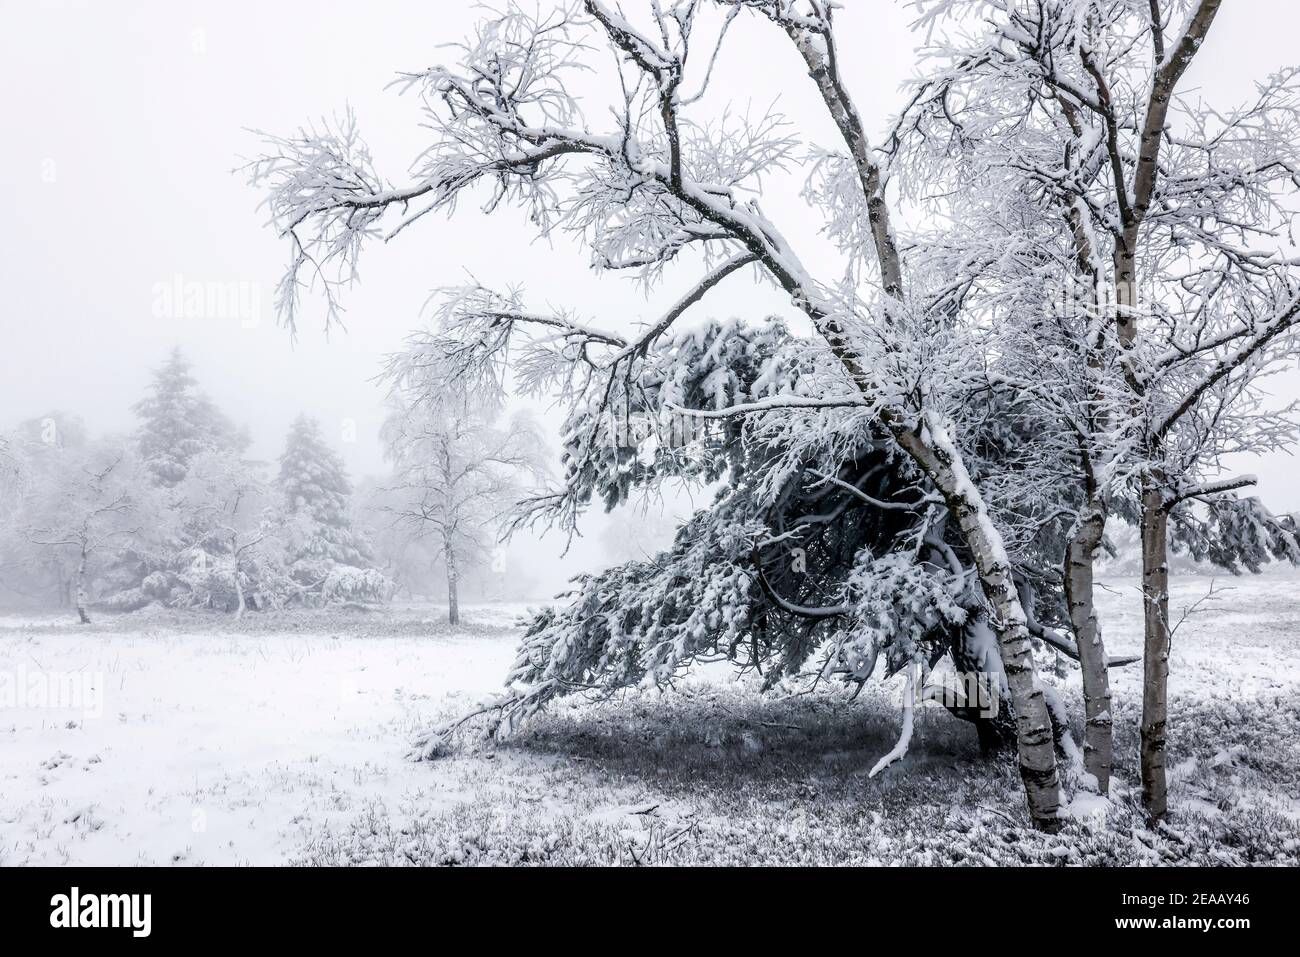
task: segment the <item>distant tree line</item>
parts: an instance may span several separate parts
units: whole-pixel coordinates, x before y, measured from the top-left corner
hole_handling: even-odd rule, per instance
[[[66,607],[87,623],[93,610],[132,611],[150,606],[209,609],[241,616],[248,610],[386,601],[396,596],[447,598],[449,621],[456,623],[465,581],[476,582],[481,597],[503,597],[486,583],[504,576],[498,533],[527,476],[541,475],[541,437],[528,420],[516,417],[499,429],[500,408],[453,389],[436,401],[418,400],[395,382],[381,436],[393,472],[353,488],[340,455],[330,446],[316,420],[301,414],[291,425],[277,464],[249,458],[249,435],[230,420],[200,388],[183,353],[176,349],[153,374],[146,395],[131,408],[140,422],[134,433],[93,437],[78,416],[58,410],[23,422],[0,438],[0,603]]]
[[[183,355],[177,349],[154,374],[146,396],[132,408],[140,423],[134,434],[92,437],[77,416],[57,411],[22,423],[3,438],[3,510],[0,515],[0,585],[7,597],[72,608],[87,623],[93,607],[129,611],[153,604],[176,608],[206,608],[241,615],[248,609],[386,600],[393,585],[376,566],[372,545],[355,526],[351,502],[352,489],[340,456],[326,443],[315,420],[300,415],[290,428],[277,472],[246,456],[249,440],[199,388]]]

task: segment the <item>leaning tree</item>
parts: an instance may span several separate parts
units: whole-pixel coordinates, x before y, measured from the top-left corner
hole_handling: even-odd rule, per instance
[[[277,302],[293,324],[306,286],[322,289],[331,319],[367,239],[402,232],[432,211],[449,210],[472,189],[486,190],[489,210],[506,201],[524,207],[541,235],[572,233],[590,249],[594,269],[624,271],[649,288],[676,282],[684,270],[699,269],[670,310],[643,329],[619,330],[571,312],[531,308],[520,291],[474,286],[445,291],[424,345],[425,366],[443,380],[556,392],[568,407],[564,485],[533,504],[532,518],[567,523],[594,497],[609,503],[669,476],[722,482],[715,505],[696,516],[659,561],[625,565],[582,583],[566,608],[541,614],[532,624],[514,674],[531,688],[510,700],[517,711],[574,687],[663,681],[696,657],[721,652],[781,674],[823,652],[826,672],[864,679],[883,652],[891,668],[925,666],[946,650],[966,673],[986,676],[1002,691],[1034,825],[1055,828],[1060,800],[1050,690],[1036,677],[1020,562],[1032,563],[1033,537],[1010,549],[981,488],[999,474],[1016,426],[998,421],[988,386],[996,352],[983,316],[965,308],[970,278],[950,271],[951,258],[901,232],[890,181],[910,174],[900,157],[905,128],[873,145],[843,75],[831,4],[816,0],[703,0],[651,6],[637,22],[597,0],[544,13],[511,8],[485,21],[459,51],[459,62],[403,76],[403,85],[422,94],[430,138],[408,182],[397,186],[380,177],[352,119],[269,139],[268,153],[249,167],[291,252]],[[839,137],[829,148],[812,146],[775,114],[750,123],[702,107],[740,16],[758,16],[792,45]],[[691,333],[675,327],[709,291],[744,272],[779,288],[812,330],[806,335],[777,320],[755,325],[715,322]],[[821,214],[840,259],[820,270],[787,239],[758,201],[762,176],[799,167],[807,174],[804,200]],[[605,93],[577,97],[577,76],[590,70]],[[614,53],[612,68],[600,75],[595,47]],[[979,713],[968,699],[953,710]]]

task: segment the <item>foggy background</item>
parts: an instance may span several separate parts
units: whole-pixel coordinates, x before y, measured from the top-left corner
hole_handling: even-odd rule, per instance
[[[55,409],[80,415],[93,433],[134,430],[131,407],[173,345],[185,350],[201,387],[253,438],[250,457],[274,461],[298,412],[316,416],[355,480],[386,471],[378,440],[384,390],[373,381],[383,361],[418,324],[429,291],[473,276],[491,286],[521,284],[531,304],[570,304],[599,324],[622,330],[653,318],[691,282],[693,271],[672,272],[651,301],[618,275],[595,278],[575,245],[532,243],[532,229],[516,211],[504,207],[488,218],[465,201],[453,221],[431,215],[387,245],[373,243],[361,260],[362,282],[344,295],[346,329],[323,335],[323,302],[307,297],[296,344],[276,320],[270,299],[288,254],[237,168],[260,151],[255,129],[284,134],[351,105],[381,174],[399,185],[423,144],[418,100],[384,88],[397,73],[456,58],[438,45],[461,39],[481,11],[455,3],[188,3],[46,2],[8,5],[0,45],[0,79],[6,91],[6,148],[0,151],[0,278],[4,294],[4,335],[0,342],[0,430]],[[1244,0],[1226,5],[1181,90],[1224,108],[1250,96],[1254,81],[1295,60],[1300,11],[1290,0]],[[718,64],[718,83],[738,108],[777,106],[827,146],[839,142],[788,40],[754,18],[740,17]],[[916,67],[919,37],[907,29],[916,11],[901,2],[849,0],[839,15],[844,36],[866,36],[866,56],[844,66],[870,129],[878,132],[904,100],[898,89]],[[563,559],[564,535],[515,539],[510,552],[549,595],[572,573],[653,549],[667,539],[670,515],[691,507],[682,499],[651,504],[648,518],[589,516],[581,525],[585,535]],[[777,312],[800,323],[778,293],[737,277],[708,295],[702,314],[754,317]],[[817,250],[817,221],[804,208],[794,180],[769,182],[763,204],[798,248]],[[1233,464],[1262,478],[1259,493],[1275,511],[1300,509],[1291,459],[1277,456]],[[235,310],[160,308],[160,300],[189,283],[222,284],[236,293]],[[1279,396],[1300,397],[1300,371],[1271,382]],[[538,410],[552,442],[558,416]]]

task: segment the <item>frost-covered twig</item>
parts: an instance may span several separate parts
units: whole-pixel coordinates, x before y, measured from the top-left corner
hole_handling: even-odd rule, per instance
[[[908,667],[905,676],[902,707],[902,723],[899,738],[893,749],[879,759],[870,771],[868,776],[873,778],[879,773],[903,758],[908,751],[913,731],[914,703],[914,689],[917,665],[913,664]]]

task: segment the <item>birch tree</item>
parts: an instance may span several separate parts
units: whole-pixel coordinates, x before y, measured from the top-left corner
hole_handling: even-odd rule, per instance
[[[467,570],[487,564],[516,503],[544,474],[542,436],[526,417],[515,416],[499,427],[501,412],[493,396],[477,395],[465,388],[433,388],[420,381],[420,351],[395,356],[388,371],[396,386],[391,399],[391,411],[381,431],[387,456],[392,463],[393,519],[416,537],[433,540],[445,571],[449,624],[459,624],[459,585]]]
[[[759,417],[764,427],[809,428],[825,448],[836,434],[885,441],[921,484],[922,505],[951,524],[978,581],[1016,729],[1017,750],[1031,817],[1039,828],[1058,826],[1059,785],[1048,700],[1034,669],[1029,623],[1006,546],[963,454],[968,397],[983,369],[982,343],[950,282],[899,231],[887,184],[908,171],[892,163],[891,136],[873,145],[843,75],[832,5],[815,0],[746,0],[649,5],[635,21],[597,0],[536,14],[514,6],[487,20],[458,50],[459,63],[403,75],[401,85],[422,95],[430,138],[408,182],[396,186],[379,175],[352,118],[268,139],[268,154],[248,168],[289,248],[289,267],[277,297],[282,314],[292,326],[308,286],[323,294],[330,322],[368,239],[404,233],[431,212],[449,210],[475,186],[486,190],[488,209],[506,201],[524,207],[542,236],[569,232],[589,246],[595,269],[621,271],[649,287],[678,282],[680,271],[699,269],[671,308],[644,329],[623,332],[569,311],[538,311],[519,292],[475,285],[444,292],[425,356],[445,377],[501,387],[508,356],[521,389],[559,391],[589,431],[575,440],[568,485],[537,509],[564,523],[583,505],[599,450],[608,448],[597,421],[638,382],[647,357],[707,292],[746,273],[783,291],[816,334],[800,347],[824,360],[791,393],[757,384],[763,398],[722,407],[650,409],[729,420]],[[829,148],[814,148],[778,115],[742,124],[705,114],[701,107],[731,25],[740,16],[758,16],[792,45],[840,139]],[[757,197],[763,175],[802,166],[807,177],[806,200],[820,210],[850,269],[816,273],[763,210]],[[579,101],[571,89],[576,74],[596,68],[598,48],[617,58],[602,101]]]
[[[1041,323],[1034,325],[1032,355],[1073,356],[1075,384],[1048,397],[1077,439],[1077,453],[1063,457],[1082,494],[1064,569],[1071,620],[1081,651],[1102,650],[1092,597],[1093,559],[1106,516],[1114,511],[1134,517],[1142,527],[1145,674],[1142,728],[1143,801],[1153,818],[1166,813],[1165,763],[1169,643],[1168,548],[1172,521],[1175,541],[1234,568],[1243,550],[1295,559],[1291,523],[1275,518],[1255,500],[1234,497],[1255,479],[1222,475],[1225,454],[1285,448],[1296,434],[1291,409],[1270,407],[1259,385],[1293,351],[1300,303],[1290,231],[1297,178],[1296,70],[1262,79],[1254,100],[1228,111],[1179,98],[1179,83],[1206,42],[1221,4],[1216,0],[1111,4],[1083,0],[920,3],[930,29],[951,16],[964,28],[973,14],[987,27],[964,45],[938,44],[943,66],[919,92],[908,132],[923,137],[940,134],[960,152],[980,153],[993,126],[1016,127],[1016,150],[985,150],[975,166],[1013,176],[1019,190],[1056,222],[1061,276],[1070,280],[1077,318],[1044,343]],[[1109,744],[1107,693],[1096,660],[1084,669],[1091,771],[1104,774]]]
[[[92,561],[138,532],[145,510],[147,483],[143,480],[129,451],[119,443],[102,441],[65,453],[64,468],[47,484],[43,484],[26,504],[27,519],[23,527],[26,538],[34,546],[70,554],[75,567],[72,582],[74,608],[81,624],[90,624],[89,610],[91,600],[88,582]]]
[[[45,494],[51,487],[63,483],[62,473],[83,455],[89,442],[87,430],[79,417],[52,409],[44,415],[21,422],[4,440],[4,454],[0,456],[0,488],[4,496],[0,504],[0,551],[5,559],[0,564],[0,579],[6,589],[28,600],[43,598],[52,592],[59,607],[71,607],[73,599],[73,580],[76,562],[66,550],[35,546],[27,539],[25,527],[51,499]]]

